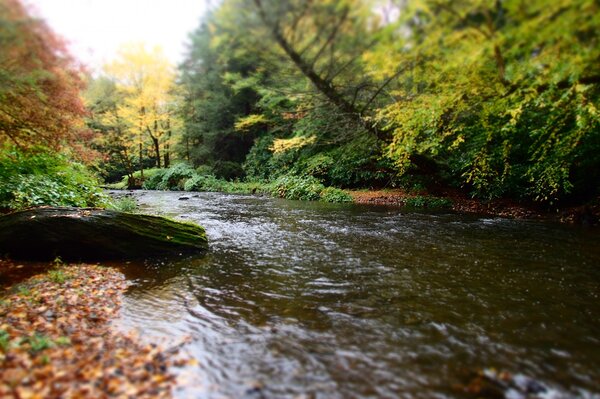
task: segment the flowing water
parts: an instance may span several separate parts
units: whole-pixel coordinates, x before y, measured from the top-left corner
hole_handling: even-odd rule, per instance
[[[235,398],[419,398],[469,397],[459,387],[479,370],[497,370],[532,379],[549,388],[542,397],[600,397],[600,235],[598,231],[537,221],[523,221],[467,215],[409,212],[391,208],[289,201],[258,197],[209,193],[139,192],[135,195],[144,212],[198,222],[206,228],[211,250],[203,256],[130,265],[124,269],[134,283],[126,297],[119,326],[138,329],[143,337],[177,342],[189,338],[181,353],[199,361],[180,370],[182,385],[176,393],[179,397]]]

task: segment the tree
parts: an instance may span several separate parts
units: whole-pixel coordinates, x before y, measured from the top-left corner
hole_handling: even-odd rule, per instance
[[[412,61],[415,67],[401,75],[393,94],[401,100],[391,103],[379,113],[380,121],[393,128],[393,140],[387,150],[401,172],[411,170],[410,154],[419,154],[435,159],[452,184],[469,188],[476,195],[484,197],[509,196],[519,198],[531,198],[548,203],[566,198],[570,193],[587,196],[595,193],[599,186],[588,182],[600,179],[597,173],[600,158],[596,155],[599,143],[598,99],[600,78],[594,66],[600,56],[597,32],[600,28],[599,7],[597,2],[583,0],[531,1],[526,3],[516,0],[493,1],[465,0],[459,1],[427,0],[411,4],[397,23],[407,34],[396,36],[393,51]],[[378,49],[381,58],[392,51],[387,43]]]
[[[100,153],[105,154],[100,167],[108,180],[118,180],[125,172],[129,179],[129,186],[133,188],[136,184],[134,180],[135,164],[133,146],[134,138],[127,133],[127,126],[120,107],[124,100],[123,93],[119,92],[114,81],[105,76],[101,76],[95,79],[91,77],[84,98],[88,111],[87,126],[98,134],[94,144]]]
[[[599,193],[600,159],[599,75],[596,71],[599,54],[600,5],[594,0],[557,0],[551,4],[542,0],[422,0],[416,1],[334,0],[224,0],[193,36],[188,60],[181,68],[185,91],[186,151],[197,164],[226,158],[235,152],[220,143],[235,143],[246,152],[245,171],[250,178],[272,179],[284,173],[315,177],[328,184],[346,187],[395,185],[462,188],[477,197],[488,198],[503,196],[552,203],[558,200],[590,198]],[[253,140],[250,146],[238,145],[248,138]]]
[[[61,39],[48,28],[44,22],[30,17],[21,3],[17,0],[0,0],[0,131],[3,141],[9,141],[23,149],[36,145],[45,145],[55,148],[78,139],[75,134],[85,112],[79,93],[83,86],[81,70],[67,52]]]
[[[172,130],[175,125],[176,111],[176,99],[173,93],[175,74],[173,69],[160,48],[156,47],[148,51],[143,44],[132,44],[122,48],[118,59],[106,66],[106,73],[116,82],[118,90],[123,94],[123,99],[118,105],[118,113],[124,122],[126,132],[131,138],[135,137],[138,146],[140,167],[143,175],[142,159],[146,138],[150,139],[154,154],[156,167],[161,167],[161,145],[165,151],[165,160],[169,162],[170,141],[173,135]]]
[[[179,147],[180,153],[194,165],[206,165],[212,167],[218,176],[228,178],[242,178],[241,164],[253,142],[254,136],[250,134],[240,134],[234,127],[236,119],[250,115],[256,111],[257,94],[254,87],[241,85],[236,86],[234,81],[241,81],[252,74],[257,66],[256,57],[244,51],[244,43],[220,42],[227,39],[223,32],[228,28],[221,24],[220,19],[210,17],[190,37],[191,41],[186,59],[180,68],[180,81],[183,98],[182,111],[185,127],[183,139]]]

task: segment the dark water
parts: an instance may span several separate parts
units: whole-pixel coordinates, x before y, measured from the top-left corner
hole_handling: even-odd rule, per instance
[[[162,265],[130,266],[126,272],[135,282],[126,299],[120,326],[138,328],[144,337],[180,340],[189,336],[191,340],[182,350],[199,361],[181,372],[186,384],[177,392],[180,397],[233,398],[427,398],[466,397],[456,386],[465,383],[473,371],[493,368],[533,378],[550,389],[541,398],[600,397],[600,236],[598,231],[534,221],[522,221],[461,215],[402,212],[396,209],[286,201],[248,196],[200,193],[185,201],[178,200],[182,193],[142,192],[136,195],[144,212],[196,221],[207,228],[211,250],[203,257],[166,262]]]

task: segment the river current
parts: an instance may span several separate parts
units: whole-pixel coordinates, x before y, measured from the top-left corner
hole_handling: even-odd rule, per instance
[[[128,264],[124,270],[133,283],[126,296],[118,327],[138,330],[144,339],[161,340],[169,344],[185,341],[179,353],[197,361],[176,371],[180,376],[180,388],[175,392],[178,397],[233,398],[434,398],[470,397],[463,388],[475,374],[504,372],[537,382],[546,388],[542,397],[600,398],[600,235],[597,230],[549,223],[467,215],[410,211],[397,208],[288,201],[262,197],[213,193],[135,192],[142,212],[196,222],[206,227],[210,248],[206,255]]]

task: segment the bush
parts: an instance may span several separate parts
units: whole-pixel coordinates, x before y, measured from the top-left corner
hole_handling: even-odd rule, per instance
[[[189,165],[185,163],[179,163],[167,169],[165,169],[160,182],[157,184],[156,188],[160,190],[183,190],[185,185],[185,181],[195,176],[195,172],[193,168]]]
[[[272,152],[272,148],[274,141],[274,137],[270,135],[266,135],[257,139],[254,146],[250,150],[243,165],[243,169],[248,179],[255,181],[266,181],[271,179],[275,179],[282,175],[289,174],[294,166],[299,154],[300,149],[291,149],[277,153]]]
[[[210,191],[208,192],[226,191],[227,182],[222,180],[217,179],[214,175],[195,175],[189,179],[185,182],[184,187],[185,191]]]
[[[295,167],[296,174],[310,176],[314,177],[318,179],[322,182],[328,180],[328,176],[331,169],[335,162],[333,158],[327,154],[319,153],[307,159],[304,159],[298,162]]]
[[[213,169],[211,166],[207,165],[199,165],[195,170],[196,174],[201,175],[212,175],[214,174]]]
[[[416,196],[405,199],[405,205],[409,207],[418,208],[440,209],[444,209],[452,207],[452,201],[446,198],[433,197],[429,196]]]
[[[329,152],[329,156],[333,161],[328,170],[326,183],[335,186],[348,188],[349,187],[365,187],[384,186],[389,183],[395,174],[392,170],[393,166],[389,160],[381,157],[381,143],[373,137],[365,136],[348,143]]]
[[[332,187],[327,187],[321,191],[320,196],[320,200],[326,202],[340,203],[349,202],[353,202],[353,199],[346,191]]]
[[[110,209],[122,212],[133,212],[137,210],[138,205],[135,199],[130,197],[124,197],[120,198],[116,198],[111,200],[107,207],[109,209]]]
[[[165,169],[154,172],[149,179],[145,181],[144,188],[151,189],[166,189],[205,192],[219,192],[249,194],[261,193],[292,200],[319,200],[329,202],[352,202],[352,198],[345,191],[331,187],[326,188],[319,180],[311,176],[283,175],[271,183],[257,182],[232,182],[221,179],[211,174],[201,174],[185,164],[178,164],[169,169]],[[129,211],[127,202],[122,201],[113,205],[115,209]],[[206,172],[207,168],[200,170]],[[136,209],[132,206],[132,210]]]
[[[144,178],[142,184],[142,188],[150,190],[156,190],[161,183],[166,172],[166,169],[155,168],[149,169],[144,171]],[[140,171],[134,173],[134,178],[139,179],[140,177]],[[127,176],[124,177],[127,179]]]
[[[325,188],[318,180],[312,177],[301,177],[289,175],[283,175],[272,183],[271,194],[278,197],[293,200],[318,200],[321,198],[320,194]]]
[[[144,178],[142,179],[141,171],[136,171],[133,173],[133,177],[138,187],[142,186],[141,187],[145,189],[156,189],[156,185],[162,180],[162,176],[164,173],[165,169],[157,168],[152,168],[143,170]],[[130,188],[129,185],[129,175],[123,175],[118,183],[106,184],[109,188],[122,190]]]
[[[214,174],[217,178],[228,180],[242,179],[245,174],[241,164],[235,162],[227,161],[222,161],[215,163],[213,168]]]
[[[43,151],[35,152],[25,152],[15,149],[4,150],[0,155],[0,208],[16,210],[39,205],[87,207],[103,206],[109,201],[108,197],[101,192],[98,181],[83,165],[70,161],[64,156]]]

